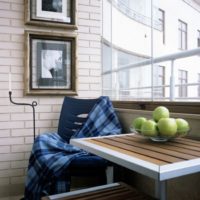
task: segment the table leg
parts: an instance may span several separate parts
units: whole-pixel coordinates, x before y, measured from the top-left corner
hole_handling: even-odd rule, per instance
[[[166,189],[167,181],[156,181],[155,184],[155,194],[156,198],[158,198],[160,200],[167,200],[167,193]]]

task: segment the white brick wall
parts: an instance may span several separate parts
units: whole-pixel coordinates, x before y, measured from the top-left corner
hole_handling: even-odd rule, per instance
[[[24,31],[28,26],[24,25],[24,0],[0,0],[0,197],[19,194],[22,194],[28,161],[33,141],[32,118],[32,107],[12,105],[9,101],[8,94],[8,74],[12,72],[12,83],[13,99],[17,102],[25,102],[30,103],[35,99],[38,103],[36,110],[36,134],[51,131],[56,131],[63,97],[39,96],[28,97],[24,96],[24,84],[23,80],[24,72]],[[100,42],[101,18],[101,0],[78,0],[78,11],[77,15],[78,21],[78,63],[77,67],[78,77],[78,97],[93,98],[101,95],[101,46]],[[66,31],[61,29],[55,29],[55,31]],[[32,29],[38,29],[37,27],[31,26]]]

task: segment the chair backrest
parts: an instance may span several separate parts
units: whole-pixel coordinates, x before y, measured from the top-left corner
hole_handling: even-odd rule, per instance
[[[81,99],[69,97],[65,97],[63,103],[60,116],[58,127],[58,134],[64,139],[68,142],[73,134],[82,127],[82,126],[87,119],[87,115],[91,110],[95,104],[98,100],[98,98],[96,99]]]

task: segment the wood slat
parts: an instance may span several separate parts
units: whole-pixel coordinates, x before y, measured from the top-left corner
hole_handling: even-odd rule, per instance
[[[190,139],[192,138],[182,137],[181,139],[181,137],[177,139],[185,141],[192,143],[192,144],[196,144],[200,145],[200,140]]]
[[[117,152],[126,154],[127,155],[132,156],[136,158],[141,159],[145,161],[146,161],[159,165],[164,165],[169,163],[161,160],[160,160],[149,157],[148,156],[144,156],[140,154],[132,152],[128,150],[123,149],[120,147],[115,146],[101,142],[102,141],[92,139],[91,141],[91,139],[87,139],[87,142],[89,142],[93,144],[99,145],[99,146],[107,148],[113,150]]]
[[[106,148],[114,150],[118,152],[126,154],[158,165],[162,165],[179,162],[179,161],[190,160],[195,159],[200,157],[200,141],[194,141],[190,139],[184,138],[178,138],[171,141],[165,142],[164,143],[154,142],[149,139],[145,139],[143,136],[132,134],[123,134],[115,137],[95,138],[86,139],[93,143]]]
[[[81,194],[75,198],[77,200],[81,200],[85,199],[90,200],[98,199],[99,200],[110,199],[111,197],[115,199],[118,199],[123,197],[124,196],[129,196],[131,195],[131,191],[126,189],[127,188],[124,188],[120,186],[121,187],[115,188],[110,188],[106,190],[102,190],[90,192],[81,195]],[[71,199],[75,199],[74,198],[73,196]]]
[[[52,200],[50,199],[59,200],[152,200],[154,199],[144,194],[139,192],[135,189],[124,183],[118,183],[120,184],[109,187],[109,185],[105,188],[97,189],[95,188],[94,190],[87,192],[81,192],[81,189],[79,194],[74,194],[66,193],[66,197],[60,197],[56,198],[56,195],[42,198],[42,200]]]
[[[180,141],[179,142],[180,138],[178,138],[164,143],[162,143],[162,145],[173,146],[183,148],[190,150],[197,151],[197,152],[200,151],[200,144],[198,147],[198,145],[196,146],[195,144],[195,146],[191,144],[189,144],[186,138],[184,140]],[[127,135],[134,138],[138,138],[142,139],[142,136],[130,134],[131,135]],[[159,143],[158,142],[154,142],[155,145]],[[159,144],[161,144],[160,142]]]
[[[158,146],[154,144],[149,141],[140,141],[128,140],[128,138],[111,138],[111,140],[119,142],[130,145],[144,149],[153,151],[152,153],[156,152],[158,153],[162,153],[165,157],[165,155],[169,155],[174,157],[187,160],[191,159],[195,159],[197,157],[195,156],[190,155],[183,153],[182,153],[168,149],[165,149],[161,147],[163,146]]]
[[[163,155],[162,153],[154,152],[147,150],[142,148],[136,147],[119,142],[114,141],[109,138],[99,138],[97,139],[93,139],[93,141],[99,141],[106,144],[117,147],[121,149],[125,149],[125,150],[139,154],[145,156],[156,159],[162,161],[166,162],[171,163],[182,161],[184,160],[182,159],[167,155]]]
[[[184,154],[191,155],[196,157],[200,157],[200,151],[191,150],[186,148],[186,147],[184,148],[177,146],[173,144],[169,145],[168,143],[164,143],[152,142],[152,145],[156,147],[160,147],[160,148],[172,150],[174,152],[179,152]],[[141,140],[141,138],[134,137],[130,136],[126,136],[124,137],[129,139],[128,140],[132,141],[141,142],[145,143],[148,142],[150,143],[151,141],[145,139]]]
[[[175,139],[168,142],[173,143],[177,145],[178,144],[185,145],[186,148],[191,149],[198,151],[200,151],[200,144],[198,144],[188,141],[184,140],[180,140],[179,138]]]

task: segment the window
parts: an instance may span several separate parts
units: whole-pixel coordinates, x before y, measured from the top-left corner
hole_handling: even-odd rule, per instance
[[[158,19],[161,25],[162,35],[162,41],[164,45],[165,43],[165,11],[159,8],[158,11],[158,16],[159,14]]]
[[[103,43],[102,47],[103,51],[101,52],[103,52],[102,57],[103,57],[103,61],[102,66],[103,66],[102,71],[103,73],[107,71],[111,70],[112,62],[112,55],[110,46],[104,43]],[[112,76],[111,74],[107,74],[103,76],[102,84],[104,89],[104,95],[108,96],[112,96]]]
[[[180,20],[178,21],[179,23],[178,31],[179,33],[179,49],[184,50],[188,49],[187,48],[187,24],[184,22]]]
[[[137,80],[141,78],[138,74],[138,78],[130,79],[131,75],[135,73],[134,72],[140,70],[138,69],[130,70],[128,69],[120,70],[121,69],[131,63],[136,63],[144,60],[147,59],[139,55],[133,54],[129,52],[119,48],[116,46],[110,46],[109,42],[103,39],[103,43],[102,47],[103,51],[102,58],[103,67],[102,65],[103,79],[102,83],[103,87],[103,95],[106,95],[112,97],[119,96],[120,99],[127,99],[130,95],[130,88],[138,82]],[[119,73],[111,73],[112,70],[119,70],[119,71]]]
[[[178,73],[179,71],[178,75],[179,85],[179,97],[187,97],[187,85],[186,85],[188,81],[188,76],[187,78],[188,74],[187,71],[183,70],[179,70]]]
[[[159,87],[155,87],[154,92],[154,97],[165,97],[165,88],[163,87],[165,84],[165,66],[156,66],[156,70],[155,68],[154,72],[155,70],[154,75],[154,86],[158,86]]]
[[[197,30],[197,47],[200,47],[200,30]]]
[[[124,70],[119,73],[119,87],[121,95],[128,95],[129,93],[130,92],[125,90],[129,88],[129,70]],[[131,55],[120,50],[118,50],[117,53],[118,54],[117,57],[118,67],[120,68],[125,65],[129,64],[130,61],[129,61],[131,57]]]
[[[130,94],[129,89],[129,70],[125,70],[119,73],[119,95],[122,97],[119,99],[123,99],[125,98]]]

